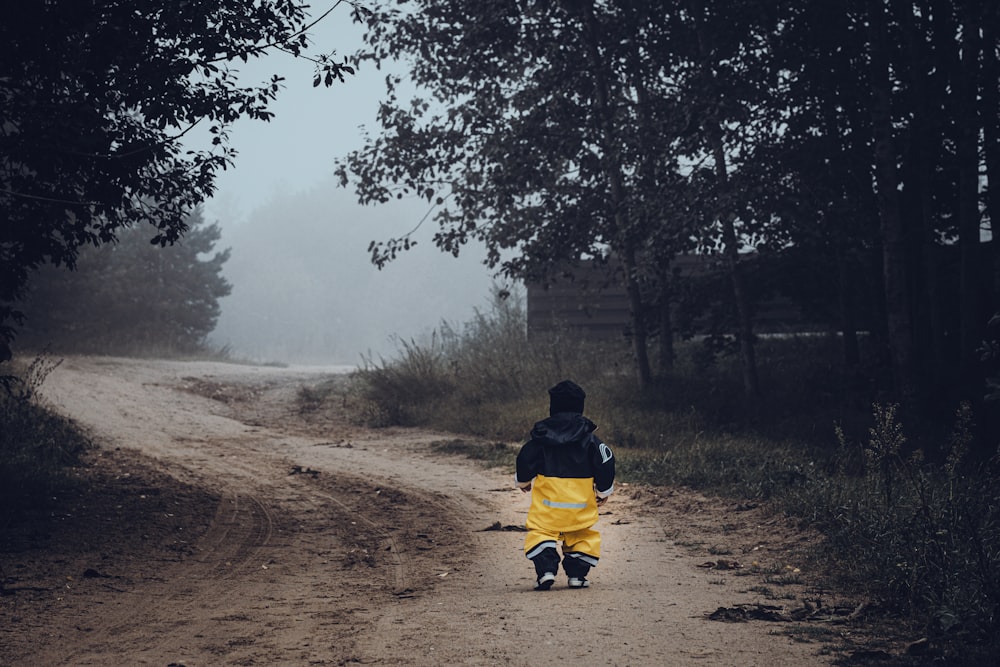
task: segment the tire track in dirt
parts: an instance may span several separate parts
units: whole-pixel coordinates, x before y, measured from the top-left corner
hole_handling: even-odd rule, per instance
[[[193,546],[194,555],[180,563],[170,564],[149,579],[125,583],[118,594],[101,603],[101,613],[89,618],[84,635],[62,645],[47,647],[44,665],[164,664],[163,659],[182,664],[271,664],[284,662],[293,651],[325,634],[341,645],[317,647],[318,653],[302,653],[308,661],[321,662],[350,651],[357,630],[373,612],[373,605],[385,604],[393,597],[407,597],[418,593],[406,573],[415,570],[406,546],[355,504],[341,500],[309,480],[298,480],[273,507],[259,495],[225,492],[206,531]],[[337,551],[336,542],[343,548],[330,558],[336,570],[355,567],[373,587],[350,585],[338,594],[332,593],[322,574],[303,554]],[[363,529],[348,535],[333,531],[320,537],[321,546],[310,545],[309,532],[291,525],[305,516],[318,514],[341,525],[356,525]],[[324,483],[349,491],[349,495],[363,499],[380,491],[387,494],[390,487],[378,479],[331,478]],[[305,612],[317,620],[311,627],[296,627],[287,620]],[[411,512],[423,507],[422,498],[407,493],[404,507]],[[326,618],[345,628],[330,632]],[[272,638],[259,637],[262,629],[275,633]],[[362,548],[364,557],[349,555]],[[292,566],[301,570],[288,576]],[[260,493],[265,496],[272,492],[265,488]],[[297,554],[289,560],[281,554]],[[437,513],[437,503],[428,513]]]
[[[191,638],[211,636],[218,625],[216,619],[219,612],[233,608],[239,589],[231,584],[242,579],[253,561],[270,539],[274,520],[271,511],[257,498],[235,494],[223,496],[207,531],[197,543],[197,557],[166,567],[156,579],[136,582],[121,594],[101,603],[100,613],[89,618],[86,634],[101,638],[96,642],[71,642],[46,656],[50,665],[108,665],[109,653],[121,655],[119,647],[127,646],[129,658],[137,664],[154,664],[163,656],[183,655]]]
[[[393,571],[393,583],[392,587],[394,596],[404,595],[411,590],[407,583],[406,569],[400,549],[395,539],[380,525],[366,516],[352,509],[346,504],[331,495],[317,491],[314,495],[342,508],[345,512],[356,517],[362,522],[370,527],[374,533],[383,539],[387,544],[392,557]]]
[[[230,579],[234,573],[254,559],[269,542],[273,531],[274,518],[270,509],[257,497],[250,495],[231,494],[222,498],[208,533],[201,541],[206,544],[199,556],[198,560],[209,565],[221,579]]]
[[[275,662],[323,662],[339,655],[351,655],[358,630],[369,622],[379,604],[422,593],[432,582],[428,567],[440,560],[425,553],[440,541],[426,537],[449,526],[447,506],[428,494],[397,489],[395,481],[359,467],[363,477],[331,473],[327,460],[321,480],[288,474],[303,447],[315,448],[315,439],[302,440],[216,415],[220,405],[176,391],[162,377],[139,370],[122,389],[121,382],[68,365],[48,392],[53,401],[87,427],[107,447],[135,448],[154,458],[158,467],[176,477],[223,491],[207,528],[183,563],[168,565],[151,577],[134,581],[101,605],[101,613],[90,617],[84,634],[46,650],[45,664],[163,664],[163,659],[183,664],[271,664]],[[128,363],[97,363],[115,369]]]

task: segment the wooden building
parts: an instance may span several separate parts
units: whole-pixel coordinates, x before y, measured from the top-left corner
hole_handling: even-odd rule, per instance
[[[582,264],[548,284],[530,283],[526,285],[528,338],[560,332],[571,332],[587,340],[602,341],[620,340],[627,335],[631,322],[628,299],[620,267],[591,263]],[[799,308],[791,299],[778,295],[771,295],[756,304],[755,329],[758,333],[783,333],[791,331],[821,331],[824,327],[806,321]],[[720,266],[721,258],[714,255],[682,255],[675,258],[672,269],[677,279],[725,280]],[[728,294],[725,285],[719,291]]]

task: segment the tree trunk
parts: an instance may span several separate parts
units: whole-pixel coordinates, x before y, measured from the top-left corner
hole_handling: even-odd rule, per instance
[[[891,100],[892,85],[886,53],[886,21],[884,4],[880,2],[872,2],[868,4],[871,105],[873,132],[876,193],[879,211],[883,266],[883,284],[885,300],[888,343],[895,391],[906,404],[912,403],[915,392],[912,339],[912,327],[908,296],[905,238],[898,199],[897,157],[892,133]]]
[[[912,6],[906,4],[895,14],[902,28],[912,76],[909,82],[913,92],[914,106],[906,153],[912,155],[907,190],[915,193],[908,213],[917,220],[912,228],[919,231],[919,259],[914,259],[912,265],[920,269],[913,277],[913,288],[914,364],[920,366],[919,373],[925,388],[939,387],[946,367],[944,350],[946,346],[940,289],[939,262],[940,249],[935,228],[937,221],[933,209],[935,155],[939,148],[942,128],[931,101],[942,99],[945,92],[937,82],[941,76],[939,67],[935,73],[929,65],[933,60],[927,35],[930,26],[918,25]],[[926,17],[930,12],[923,8]]]
[[[633,243],[626,242],[622,250],[623,265],[626,273],[626,290],[629,298],[630,312],[633,327],[632,338],[637,377],[640,388],[646,388],[651,384],[652,378],[651,368],[648,351],[648,334],[644,315],[639,282],[636,274],[637,268],[636,254]],[[620,214],[616,214],[616,223],[623,225]],[[618,192],[621,193],[620,178]],[[613,200],[620,201],[613,194]]]
[[[992,254],[991,258],[993,266],[991,290],[994,295],[1000,290],[996,274],[1000,263],[1000,184],[1000,116],[997,112],[1000,107],[1000,66],[996,52],[1000,38],[1000,3],[986,3],[982,20],[983,36],[983,86],[980,98],[981,109],[979,120],[983,127],[985,164],[988,187],[987,191],[986,208],[988,218],[990,222]]]
[[[852,296],[855,291],[855,285],[854,272],[848,263],[847,246],[843,225],[835,225],[834,230],[834,248],[835,258],[838,274],[838,301],[840,317],[842,340],[842,350],[844,363],[847,368],[854,369],[860,365],[860,352],[857,331],[857,323],[855,315],[855,306]]]
[[[957,72],[959,100],[956,105],[958,180],[959,199],[958,208],[960,260],[960,364],[963,380],[971,384],[977,376],[978,361],[976,351],[982,339],[984,326],[979,295],[981,287],[980,253],[979,204],[978,188],[979,178],[977,91],[980,46],[978,38],[978,26],[967,3],[960,3],[962,27],[961,64]]]
[[[596,111],[600,127],[602,155],[609,185],[615,243],[614,250],[618,253],[623,265],[632,323],[632,345],[639,388],[646,388],[651,384],[652,376],[648,352],[648,338],[637,271],[636,249],[630,222],[621,163],[618,154],[618,145],[614,130],[613,112],[610,103],[611,92],[599,48],[599,30],[591,2],[582,7],[585,21],[584,27],[590,67],[595,79]]]
[[[745,395],[752,400],[759,396],[759,384],[756,366],[752,314],[740,266],[738,240],[735,229],[736,213],[728,212],[721,215],[723,250],[723,256],[736,304],[738,319],[738,335],[742,375]],[[729,181],[727,163],[720,131],[717,127],[710,130],[716,175],[722,188],[727,190]]]
[[[662,258],[659,264],[657,284],[658,288],[659,344],[659,370],[661,377],[666,377],[674,368],[675,357],[673,325],[671,308],[672,304],[671,284],[672,286],[671,263],[667,258]]]
[[[659,374],[665,377],[674,368],[674,340],[671,310],[671,265],[676,252],[673,234],[667,229],[668,223],[662,220],[662,211],[658,210],[654,212],[644,199],[639,211],[639,228],[647,233],[653,234],[653,219],[659,221],[658,242],[646,246],[648,256],[644,257],[646,264],[655,263],[655,296],[652,300],[656,305],[658,317]],[[642,146],[639,188],[644,195],[658,191],[657,174],[657,160],[661,159],[659,143],[652,139],[657,136],[658,129],[654,124],[650,114],[650,102],[645,80],[650,68],[644,66],[637,42],[633,39],[630,45],[630,73],[635,96],[637,114],[641,136],[648,137],[649,141]],[[633,29],[636,35],[640,28],[638,22],[634,22]]]
[[[740,358],[745,396],[752,401],[760,395],[754,348],[752,316],[740,265],[738,240],[735,229],[736,214],[731,210],[719,212],[719,221],[722,227],[723,256],[737,308]],[[715,173],[721,191],[728,194],[730,182],[720,119],[709,116],[703,125],[715,165]],[[701,2],[692,2],[692,14],[695,18],[699,55],[709,80],[714,80],[712,69],[715,64],[711,61],[715,56],[709,46],[711,42],[710,36],[701,20],[704,8]],[[707,91],[710,97],[716,94],[712,91]],[[709,100],[714,103],[719,100]]]

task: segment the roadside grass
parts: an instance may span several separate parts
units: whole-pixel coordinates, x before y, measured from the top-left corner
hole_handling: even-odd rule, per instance
[[[55,490],[68,481],[66,473],[69,467],[78,462],[81,455],[90,445],[90,441],[73,422],[55,414],[39,403],[36,391],[46,377],[60,363],[39,355],[28,366],[4,367],[4,373],[0,380],[0,528],[5,525],[12,514],[27,508],[47,505]]]
[[[205,344],[197,347],[183,346],[174,346],[162,343],[149,344],[140,342],[114,343],[106,341],[88,341],[84,344],[76,345],[62,341],[59,346],[34,347],[29,343],[18,347],[19,357],[24,358],[49,357],[61,355],[101,356],[174,361],[202,361],[224,363],[239,365],[251,365],[283,368],[288,366],[286,362],[272,360],[252,359],[235,354],[230,345],[217,345]]]
[[[432,442],[431,447],[434,451],[445,454],[460,455],[480,462],[489,467],[499,467],[513,469],[517,452],[516,448],[505,442],[497,442],[489,443],[459,439],[447,440]]]
[[[565,334],[527,344],[521,303],[500,301],[461,330],[443,326],[428,343],[400,342],[397,359],[368,361],[352,377],[352,401],[360,418],[375,426],[396,425],[421,426],[456,434],[436,448],[509,468],[532,424],[547,415],[547,387],[570,377],[588,390],[586,414],[599,425],[599,436],[614,447],[621,481],[682,486],[740,499],[765,500],[826,535],[816,559],[829,566],[831,585],[869,600],[889,617],[903,619],[930,638],[939,659],[957,661],[1000,652],[1000,457],[973,456],[973,416],[966,405],[958,408],[950,436],[940,423],[928,424],[908,415],[910,442],[896,406],[880,404],[870,370],[843,371],[839,362],[839,342],[833,336],[784,337],[761,340],[757,348],[763,398],[750,405],[743,396],[740,372],[732,356],[713,354],[700,342],[681,343],[673,369],[645,392],[637,391],[625,346],[581,344]],[[799,574],[782,572],[766,580],[770,590],[802,582]],[[935,451],[934,460],[923,460],[920,451]]]

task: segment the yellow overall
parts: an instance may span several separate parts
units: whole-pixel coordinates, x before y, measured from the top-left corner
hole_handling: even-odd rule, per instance
[[[569,478],[549,477],[539,474],[534,478],[532,488],[532,499],[526,523],[527,532],[524,550],[527,555],[544,543],[563,541],[563,552],[575,552],[591,557],[596,561],[600,556],[600,533],[590,528],[599,520],[593,478]]]
[[[607,498],[614,490],[615,462],[611,449],[594,434],[595,424],[578,412],[563,410],[535,424],[531,432],[531,439],[523,445],[517,456],[515,482],[519,488],[532,494],[526,522],[525,556],[533,562],[538,578],[537,590],[548,590],[560,565],[559,542],[562,542],[562,566],[569,579],[570,587],[580,588],[589,586],[585,575],[599,562],[602,536],[593,528],[598,519],[597,497]]]

